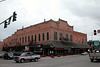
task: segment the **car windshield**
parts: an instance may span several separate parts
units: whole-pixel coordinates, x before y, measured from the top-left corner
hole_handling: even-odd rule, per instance
[[[27,53],[22,53],[21,56],[25,56],[26,54]]]
[[[8,53],[9,56],[13,56],[13,53]]]
[[[0,52],[0,55],[3,55],[4,53],[5,52]]]
[[[21,52],[16,52],[15,51],[14,56],[19,56],[23,53]]]
[[[33,52],[29,52],[31,53],[32,56],[33,54]]]

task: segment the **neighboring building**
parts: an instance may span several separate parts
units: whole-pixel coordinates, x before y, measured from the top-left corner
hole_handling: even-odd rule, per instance
[[[64,40],[77,43],[87,43],[87,34],[82,33],[74,31],[73,28],[73,26],[71,26],[67,23],[68,22],[60,19],[57,21],[55,21],[51,19],[49,21],[45,21],[41,23],[34,25],[21,29],[17,30],[13,35],[3,40],[4,44],[5,47],[9,47],[9,50],[11,50],[15,49],[14,46],[21,46],[24,50],[25,46],[30,45],[35,45],[37,44],[41,46],[42,45],[48,41],[49,40],[57,40],[59,41]],[[4,47],[3,49],[5,49]]]
[[[0,51],[2,51],[3,43],[4,42],[0,42]]]

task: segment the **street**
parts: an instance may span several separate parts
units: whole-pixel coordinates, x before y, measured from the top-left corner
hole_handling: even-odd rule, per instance
[[[37,62],[29,62],[21,63],[17,63],[13,60],[0,60],[0,67],[100,67],[100,61],[98,61],[90,62],[89,57],[88,55],[75,55],[77,56],[72,56],[62,57],[58,57],[52,58],[48,57],[42,58]]]

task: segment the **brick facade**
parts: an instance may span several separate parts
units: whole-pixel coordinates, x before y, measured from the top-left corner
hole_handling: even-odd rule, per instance
[[[59,21],[55,21],[51,19],[49,21],[45,21],[41,23],[34,25],[21,29],[17,30],[13,35],[5,39],[4,39],[3,43],[4,41],[4,45],[11,46],[20,45],[18,44],[23,45],[27,45],[32,41],[37,44],[43,44],[48,40],[52,40],[57,39],[55,40],[60,40],[61,37],[61,39],[65,38],[65,40],[68,36],[68,40],[74,42],[83,43],[87,43],[87,34],[82,33],[73,31],[73,26],[71,26],[67,23],[68,22],[61,19],[57,20]],[[54,31],[56,33],[54,34]],[[55,35],[56,35],[57,36],[53,36]]]
[[[0,53],[2,51],[3,43],[4,42],[0,42]]]

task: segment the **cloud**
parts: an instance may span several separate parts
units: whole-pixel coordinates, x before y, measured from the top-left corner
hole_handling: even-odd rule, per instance
[[[11,16],[14,11],[16,11],[17,15],[17,21],[13,22],[11,22],[11,24],[6,28],[8,29],[4,29],[2,24],[1,26],[0,24],[0,38],[3,39],[4,39],[10,35],[11,36],[15,31],[16,33],[17,29],[21,29],[23,27],[21,26],[27,27],[31,25],[37,24],[42,22],[45,18],[46,20],[46,21],[50,19],[52,19],[56,21],[57,21],[59,17],[60,18],[69,22],[67,23],[72,26],[74,26],[74,30],[77,31],[88,34],[88,40],[91,39],[91,34],[94,29],[100,29],[100,21],[99,23],[100,19],[99,20],[100,16],[99,14],[100,10],[100,8],[99,10],[100,6],[99,3],[100,1],[98,0],[81,0],[83,1],[77,0],[16,0],[18,1],[11,0],[7,0],[1,3],[0,4],[0,21],[2,21],[6,19],[10,16]],[[100,40],[98,37],[96,38]]]

